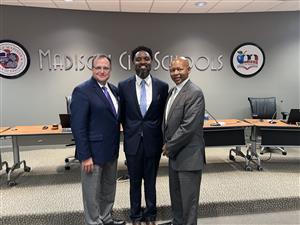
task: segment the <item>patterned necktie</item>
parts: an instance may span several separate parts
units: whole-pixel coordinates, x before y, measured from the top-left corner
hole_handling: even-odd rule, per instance
[[[146,91],[146,85],[145,87],[146,83],[145,80],[142,80],[140,84],[141,85],[140,100],[140,108],[143,118],[146,113],[147,109]]]
[[[109,93],[106,87],[104,86],[103,85],[102,89],[108,101],[113,113],[114,113],[115,117],[117,114],[115,108]]]
[[[172,107],[173,102],[175,99],[176,94],[177,90],[177,88],[173,88],[175,89],[173,90],[171,95],[167,104],[166,113],[165,121],[167,122],[168,115],[170,111],[171,105]]]

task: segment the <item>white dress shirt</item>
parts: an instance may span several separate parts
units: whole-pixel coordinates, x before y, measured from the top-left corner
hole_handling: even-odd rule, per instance
[[[107,82],[105,85],[103,85],[98,82],[98,84],[103,92],[102,87],[104,86],[106,87],[109,94],[112,100],[116,113],[118,113],[118,102],[116,98],[112,92]]]
[[[147,111],[152,101],[152,79],[150,75],[149,75],[144,79],[146,83],[145,87],[146,89],[146,95],[147,109]],[[136,91],[137,99],[140,106],[141,85],[141,83],[142,79],[136,75],[135,74],[136,78]]]

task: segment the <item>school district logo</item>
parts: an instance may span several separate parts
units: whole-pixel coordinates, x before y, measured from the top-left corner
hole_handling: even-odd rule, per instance
[[[1,40],[0,43],[0,77],[11,79],[14,79],[19,77],[26,73],[30,65],[30,60],[29,55],[26,49],[20,44],[14,41],[10,40]]]
[[[232,52],[231,59],[231,66],[234,72],[240,76],[245,77],[251,77],[255,75],[260,72],[264,65],[265,61],[265,56],[263,50],[257,45],[253,43],[245,43],[240,45]]]

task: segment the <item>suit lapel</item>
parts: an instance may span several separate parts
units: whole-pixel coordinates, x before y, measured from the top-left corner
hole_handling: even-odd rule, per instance
[[[152,80],[152,100],[149,106],[145,116],[149,113],[147,112],[150,111],[154,102],[157,101],[158,101],[160,96],[158,96],[158,88],[156,80],[150,75]]]
[[[118,94],[115,89],[114,87],[113,89],[113,87],[109,82],[108,85],[110,88],[110,89],[112,92],[117,101],[118,106],[117,117],[118,119],[120,115],[120,100]]]
[[[165,120],[166,114],[166,112],[167,104],[170,98],[175,87],[173,87],[170,91],[169,89],[168,97],[167,98],[165,107],[163,117],[163,123],[165,127],[165,129],[167,125]]]
[[[129,86],[129,90],[132,90],[132,95],[133,103],[136,108],[136,111],[140,113],[139,114],[142,118],[142,112],[141,114],[140,108],[137,97],[136,83],[136,79],[134,75],[133,79],[130,80]]]
[[[115,116],[114,112],[113,112],[109,103],[105,95],[99,85],[97,81],[92,78],[93,80],[93,87],[95,90],[96,94],[100,97],[101,101],[105,104],[108,110]]]
[[[186,81],[188,82],[185,84],[177,95],[169,111],[169,113],[167,117],[167,123],[169,122],[171,115],[172,117],[173,111],[175,107],[181,100],[182,99],[184,98],[185,94],[185,93],[188,89],[190,85],[190,81]],[[172,90],[173,92],[174,87]],[[169,96],[168,99],[170,96],[169,94]]]

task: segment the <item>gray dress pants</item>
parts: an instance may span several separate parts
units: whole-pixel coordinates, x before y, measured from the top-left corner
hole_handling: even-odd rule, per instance
[[[197,219],[199,199],[201,179],[202,175],[202,170],[196,171],[176,171],[169,167],[169,183],[171,202],[172,213],[173,219],[172,223],[175,225],[197,225]]]
[[[82,190],[84,211],[85,221],[87,225],[99,225],[106,224],[112,222],[112,218],[111,213],[114,202],[116,190],[117,163],[117,158],[114,161],[106,163],[100,166],[98,165],[94,165],[94,170],[90,173],[86,173],[81,168],[81,174]]]

